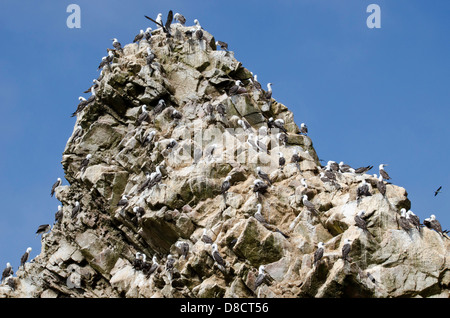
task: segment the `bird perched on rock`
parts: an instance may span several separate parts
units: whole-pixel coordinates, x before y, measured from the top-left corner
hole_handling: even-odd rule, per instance
[[[29,257],[30,253],[32,250],[32,248],[30,247],[28,247],[25,253],[21,256],[19,268],[22,267],[23,267],[24,270],[25,268],[25,264],[27,261]]]
[[[133,41],[133,43],[139,42],[144,38],[145,34],[144,30],[141,29],[139,34],[136,35]]]
[[[176,244],[176,246],[179,250],[180,254],[182,255],[184,259],[186,259],[188,258],[189,248],[189,244],[185,242],[181,241],[178,241]]]
[[[274,120],[273,117],[270,117],[268,121],[268,127],[271,128],[275,128],[281,130],[282,132],[286,134],[287,132],[287,131],[284,127],[284,120],[280,119]]]
[[[216,46],[218,46],[223,50],[228,51],[228,44],[225,42],[221,41],[217,41],[215,42]]]
[[[144,36],[147,42],[148,41],[151,39],[152,34],[151,31],[152,33],[152,28],[150,27],[148,27],[144,33]]]
[[[256,289],[266,281],[265,265],[260,265],[258,271],[258,276],[256,277],[255,284],[255,289]]]
[[[215,262],[218,266],[220,270],[224,272],[226,268],[226,264],[223,258],[220,253],[219,253],[217,244],[215,243],[213,244],[212,245],[212,256]]]
[[[324,254],[324,244],[323,242],[319,242],[318,245],[318,247],[314,254],[314,256],[313,267],[317,266],[317,264],[322,258]]]
[[[270,100],[272,97],[272,85],[273,85],[272,83],[268,83],[267,86],[267,90],[264,95],[264,97],[266,100]]]
[[[371,236],[373,236],[368,229],[366,221],[364,219],[365,214],[365,210],[361,210],[356,214],[354,219],[356,226],[362,229],[364,233],[366,233],[370,235]]]
[[[80,171],[83,172],[84,172],[89,164],[90,160],[93,157],[91,156],[93,155],[89,154],[84,158],[86,159],[83,159],[80,165]]]
[[[258,177],[265,181],[270,185],[272,185],[272,183],[269,176],[268,175],[268,174],[262,171],[261,167],[258,166],[256,170],[257,170],[257,173]]]
[[[247,93],[247,91],[243,86],[242,88],[242,83],[240,80],[236,80],[234,85],[229,89],[228,95],[231,96]]]
[[[398,220],[398,222],[401,228],[407,232],[411,229],[412,225],[406,218],[406,209],[402,208],[401,211],[401,215]]]
[[[377,188],[382,195],[385,196],[386,194],[386,185],[383,180],[383,178],[380,174],[378,181],[377,182]]]
[[[58,205],[57,212],[55,214],[55,224],[57,223],[61,223],[62,221],[63,215],[62,206],[60,205]]]
[[[259,195],[262,195],[266,193],[269,186],[260,179],[256,179],[254,182],[253,187],[253,191],[259,198]]]
[[[57,178],[57,180],[53,185],[51,189],[51,196],[52,198],[54,194],[57,187],[61,186],[62,182],[61,178]]]
[[[135,270],[142,270],[143,266],[143,262],[144,258],[142,253],[138,252],[135,255],[135,259],[133,261],[132,265]]]
[[[318,212],[313,203],[308,200],[308,197],[305,193],[302,197],[302,201],[303,205],[304,206],[311,212],[316,213],[314,214],[318,215]]]
[[[140,126],[143,122],[149,122],[150,118],[149,112],[147,110],[147,106],[145,105],[144,104],[141,108],[141,113],[136,121],[136,126]]]
[[[166,263],[165,265],[165,269],[168,274],[168,276],[169,280],[172,280],[174,268],[175,261],[176,261],[170,253],[167,257]]]
[[[231,176],[227,176],[222,184],[221,189],[221,194],[223,195],[224,199],[225,203],[226,201],[226,199],[227,193],[231,186],[230,179],[231,181]]]
[[[0,283],[2,282],[8,277],[12,275],[13,275],[13,270],[11,265],[8,261],[6,264],[6,268],[4,269],[2,273],[2,277]]]
[[[344,240],[344,244],[342,248],[342,255],[344,262],[349,260],[347,258],[351,248],[351,240],[347,238]]]
[[[213,244],[214,242],[211,237],[207,234],[207,229],[205,228],[204,227],[201,239],[205,244]]]
[[[36,234],[36,238],[39,235],[43,234],[49,231],[50,231],[51,227],[49,224],[43,224],[45,225],[40,225],[37,230],[35,234]]]
[[[121,52],[123,52],[123,50],[121,44],[117,39],[118,38],[113,38],[112,41],[113,41],[112,44],[115,49]]]
[[[379,167],[379,173],[385,180],[389,180],[391,179],[389,175],[384,169],[385,166],[387,166],[387,164],[380,164]]]
[[[73,207],[71,215],[72,219],[76,217],[79,213],[81,210],[80,204],[77,200],[75,203],[74,209]]]
[[[410,210],[406,212],[406,219],[414,226],[415,226],[419,232],[421,227],[420,218],[416,215]]]
[[[307,135],[308,133],[308,128],[306,124],[305,123],[301,123],[300,132],[302,134]]]
[[[278,152],[279,158],[279,166],[280,170],[284,171],[283,170],[284,166],[285,166],[286,160],[282,152]]]
[[[186,18],[181,14],[179,13],[175,13],[174,17],[173,15],[174,20],[178,21],[182,26],[184,26],[186,22]]]
[[[368,184],[367,183],[365,180],[366,179],[363,179],[361,184],[358,186],[356,195],[357,199],[359,199],[364,196],[371,196],[371,195]]]
[[[424,225],[428,228],[434,230],[443,236],[444,232],[443,231],[440,223],[436,218],[434,214],[433,213],[430,217],[424,220]]]

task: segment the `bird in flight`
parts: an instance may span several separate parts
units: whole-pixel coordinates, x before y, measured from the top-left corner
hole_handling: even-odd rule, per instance
[[[434,196],[438,196],[436,195],[441,192],[442,186],[441,186],[435,191]]]

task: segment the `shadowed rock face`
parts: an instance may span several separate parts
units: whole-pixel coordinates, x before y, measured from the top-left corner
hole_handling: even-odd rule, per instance
[[[126,45],[122,54],[117,52],[110,69],[106,67],[96,92],[96,99],[78,115],[75,127],[81,124],[83,133],[79,138],[69,140],[62,155],[62,163],[69,186],[57,187],[55,196],[62,204],[64,214],[61,223],[55,225],[50,233],[43,235],[41,253],[23,269],[16,270],[15,291],[3,284],[0,288],[0,297],[448,297],[450,281],[449,242],[439,234],[426,228],[405,231],[398,226],[399,209],[411,207],[405,189],[388,183],[385,196],[379,194],[374,176],[336,172],[336,182],[323,182],[318,175],[323,171],[309,136],[300,135],[292,112],[274,99],[266,100],[262,91],[252,87],[251,73],[228,52],[216,50],[214,37],[204,30],[204,42],[187,38],[183,33],[193,28],[173,24],[173,37],[168,39],[159,31],[154,31],[151,41]],[[283,120],[288,133],[287,145],[279,145],[275,130],[264,130],[270,117]],[[273,183],[264,194],[256,195],[253,187],[259,165]],[[154,255],[159,265],[148,277],[145,270],[133,267],[136,252],[145,254],[150,265]],[[213,257],[211,245],[201,241],[204,228],[218,247],[224,267]],[[354,217],[361,210],[366,210],[365,219],[370,234],[356,226]],[[371,196],[356,198],[356,189],[364,178],[369,185]],[[256,150],[246,141],[251,132],[271,153]],[[147,175],[155,174],[158,166],[161,174],[159,183],[142,188]],[[259,265],[265,265],[267,278],[256,290],[255,286]],[[318,242],[325,243],[324,255],[317,265],[312,266]],[[228,91],[240,79],[247,93],[229,96]],[[346,238],[352,240],[347,262],[342,259],[342,247]],[[147,106],[151,118],[137,126],[143,105]],[[305,193],[315,207],[317,214],[303,205],[302,197]],[[150,66],[146,64],[148,45],[157,57]],[[223,195],[221,189],[225,176],[230,176],[231,187]],[[92,157],[84,171],[80,171],[81,161],[90,153]],[[287,159],[282,171],[278,166],[278,151]],[[266,224],[255,219],[258,202]],[[252,126],[247,132],[237,123],[243,118]],[[295,149],[302,159],[298,165],[290,161]],[[77,200],[82,210],[72,219],[72,210]],[[128,195],[128,206],[116,206],[123,195]],[[175,261],[170,271],[165,266],[169,253]],[[185,258],[178,242],[186,242],[189,250]],[[152,140],[144,144],[145,137],[152,131],[156,132]],[[132,211],[134,207],[144,208],[142,216]],[[166,106],[157,110],[160,99],[165,100]],[[181,114],[181,119],[173,116],[175,110]],[[170,148],[172,138],[177,142]],[[306,179],[307,188],[300,181]]]

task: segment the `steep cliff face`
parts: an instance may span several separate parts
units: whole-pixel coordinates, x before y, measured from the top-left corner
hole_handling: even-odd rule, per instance
[[[95,100],[78,114],[73,136],[69,138],[61,161],[69,184],[56,188],[56,198],[62,203],[63,217],[42,240],[42,252],[13,277],[17,289],[0,286],[0,297],[448,297],[450,280],[449,241],[428,228],[404,230],[399,226],[400,209],[411,207],[405,189],[391,184],[386,184],[386,195],[380,194],[373,175],[348,172],[332,172],[337,180],[325,181],[319,175],[323,171],[310,138],[300,132],[289,109],[273,99],[266,99],[252,79],[252,74],[235,59],[232,52],[217,50],[213,36],[204,30],[203,40],[187,37],[185,32],[194,28],[173,24],[173,38],[167,38],[160,30],[154,31],[151,41],[126,45],[121,52],[116,52],[111,65],[105,67],[97,88]],[[257,166],[268,174],[271,182],[264,194],[254,193],[254,181],[258,179]],[[266,129],[269,117],[283,119],[288,138],[287,143],[279,142],[278,128]],[[202,241],[204,229],[214,242],[225,263],[223,268],[213,256],[212,244]],[[369,234],[355,225],[355,214],[364,209]],[[371,196],[357,197],[357,189],[363,180],[367,181]],[[247,92],[233,95],[228,92],[237,80],[241,80]],[[314,254],[320,241],[324,243],[324,256],[314,265]],[[149,267],[141,268],[135,263],[136,253],[144,253]],[[161,181],[150,187],[143,188],[144,183],[155,175],[161,171]],[[259,265],[265,265],[266,279],[256,288]],[[351,248],[346,261],[341,257],[345,239],[350,239]],[[220,191],[226,176],[231,176],[229,190],[224,196]],[[149,119],[138,124],[143,105],[147,106]],[[256,137],[264,144],[256,150],[247,140]],[[267,224],[261,223],[255,216],[259,205]],[[154,51],[155,60],[147,64],[148,46]],[[308,209],[302,200],[304,194],[317,210]],[[279,151],[287,158],[284,168],[279,167]],[[185,242],[189,248],[186,258],[178,242]],[[128,206],[117,206],[124,195],[128,196]],[[170,254],[174,262],[172,271],[165,266]],[[290,161],[295,151],[301,157],[299,164]],[[153,257],[160,265],[149,275]],[[85,169],[79,169],[88,154],[92,155]],[[244,119],[252,126],[245,130],[238,121]],[[80,204],[80,213],[72,214],[76,201]],[[165,107],[158,111],[160,99],[165,101]],[[151,140],[145,140],[151,131],[156,132]],[[76,138],[78,124],[83,128]]]

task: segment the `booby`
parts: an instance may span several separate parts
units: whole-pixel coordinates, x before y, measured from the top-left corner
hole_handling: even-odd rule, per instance
[[[162,174],[160,168],[160,166],[157,166],[155,172],[151,174],[150,181],[148,187],[150,189],[157,184],[159,184],[162,179]]]
[[[119,201],[116,206],[118,207],[122,207],[121,211],[125,211],[124,210],[128,205],[129,204],[128,199],[129,196],[125,195],[123,195]]]
[[[308,200],[308,196],[305,194],[303,195],[302,196],[302,202],[305,207],[311,212],[318,214],[318,212],[313,203]]]
[[[172,112],[171,117],[173,119],[178,120],[182,118],[182,114],[178,111],[174,109]]]
[[[62,222],[63,214],[62,207],[63,206],[59,205],[58,204],[57,211],[55,214],[55,225],[56,223],[60,223]]]
[[[221,193],[223,196],[225,202],[226,202],[226,198],[227,192],[230,188],[231,186],[230,179],[231,181],[231,176],[227,176],[222,184],[221,189]]]
[[[234,85],[229,89],[228,94],[230,96],[247,93],[247,90],[243,87],[241,86],[243,85],[241,81],[240,80],[236,80]]]
[[[442,186],[438,186],[440,187],[434,192],[434,196],[438,196],[436,195],[439,194],[441,192]]]
[[[258,150],[265,153],[270,154],[270,152],[265,143],[259,140],[258,136],[256,135],[254,135],[255,140],[254,140],[256,147],[257,145]]]
[[[57,178],[57,181],[52,185],[51,192],[51,196],[52,198],[54,194],[57,187],[61,186],[62,182],[61,178]]]
[[[218,46],[223,50],[228,51],[228,44],[225,42],[221,41],[217,41],[215,42],[216,46]]]
[[[250,133],[247,138],[247,144],[250,145],[257,153],[259,150],[259,149],[254,140],[254,136],[253,133]]]
[[[82,171],[82,172],[86,169],[89,164],[90,160],[93,157],[91,156],[93,155],[89,154],[84,158],[86,159],[83,159],[80,165],[80,171]]]
[[[325,172],[320,172],[319,177],[321,180],[321,181],[325,183],[329,182],[334,183],[334,180],[331,179],[325,175]]]
[[[156,20],[156,22],[158,26],[162,27],[163,24],[162,19],[162,13],[158,13]]]
[[[77,107],[76,111],[73,113],[72,113],[71,117],[74,117],[79,113],[84,110],[85,107],[89,104],[95,99],[95,95],[91,95],[88,99],[85,99],[85,98],[81,96],[78,98],[80,102]]]
[[[171,280],[173,275],[174,266],[175,260],[171,254],[168,254],[166,263],[165,264],[165,269],[168,274],[169,278],[169,280]]]
[[[272,83],[268,83],[267,86],[267,90],[264,95],[265,99],[270,100],[272,96],[272,85],[273,85]]]
[[[153,108],[153,113],[156,115],[160,113],[166,106],[166,102],[162,99],[161,98],[158,102],[157,106],[155,106],[154,110]]]
[[[267,191],[268,187],[269,186],[260,179],[256,179],[254,182],[253,187],[253,192],[258,196],[261,194],[265,194]]]
[[[251,129],[251,125],[245,120],[241,119],[239,119],[237,123],[245,130],[249,130]]]
[[[420,222],[420,218],[416,215],[410,210],[408,210],[406,214],[406,219],[414,226],[415,226],[418,231],[420,231],[421,224]]]
[[[305,123],[301,123],[300,129],[300,133],[306,135],[308,134],[308,128],[306,124]]]
[[[93,79],[93,83],[90,88],[85,91],[82,93],[87,93],[91,92],[92,88],[97,89],[100,85],[100,84],[99,80],[95,79]],[[110,54],[114,55],[113,54],[112,50],[111,52],[108,53]],[[105,59],[107,58],[109,57],[105,57]]]
[[[179,241],[176,243],[176,247],[179,249],[180,253],[184,258],[184,259],[188,259],[187,258],[189,251],[189,244],[185,242],[181,241]]]
[[[321,259],[322,259],[324,252],[324,244],[323,242],[319,242],[318,245],[318,247],[314,254],[314,259],[313,264],[314,268]]]
[[[373,168],[373,166],[369,166],[371,165],[364,167],[362,167],[355,169],[355,173],[358,174],[363,174],[367,172]]]
[[[288,135],[284,133],[278,133],[276,136],[278,141],[279,141],[281,145],[286,146],[286,145],[288,142]]]
[[[36,234],[36,238],[39,235],[43,234],[49,231],[50,231],[51,227],[49,224],[43,224],[45,225],[40,225],[37,230],[35,234]]]
[[[214,242],[211,237],[207,234],[207,229],[205,228],[204,227],[203,232],[201,239],[204,243],[209,244],[213,244]]]
[[[81,210],[80,203],[77,201],[76,200],[74,208],[72,209],[72,213],[71,215],[72,219],[76,217],[80,211]]]
[[[278,152],[279,158],[279,166],[280,170],[283,170],[284,166],[286,162],[286,160],[282,152]]]
[[[265,267],[264,265],[260,265],[258,271],[258,275],[255,281],[255,289],[259,287],[265,280],[266,276],[265,271]]]
[[[82,133],[82,127],[81,125],[77,125],[77,127],[72,136],[71,140],[72,142],[76,140],[81,137]]]
[[[351,248],[351,240],[347,238],[344,240],[344,244],[342,248],[342,257],[344,261],[344,262],[349,260],[347,258]]]
[[[354,219],[356,226],[362,229],[363,231],[364,232],[372,236],[374,236],[368,231],[366,221],[363,219],[365,214],[365,210],[361,210],[356,214]]]
[[[139,34],[136,35],[133,41],[133,43],[135,43],[140,41],[144,38],[145,34],[144,30],[141,29]]]
[[[138,219],[142,217],[145,213],[145,209],[142,207],[135,206],[134,208],[133,206],[133,211],[136,215],[138,218]]]
[[[424,220],[424,225],[429,228],[436,231],[437,232],[443,236],[444,232],[443,234],[442,228],[440,223],[436,218],[434,214],[428,218]]]
[[[150,27],[148,27],[144,33],[144,36],[147,41],[149,41],[151,38],[152,34],[151,31],[152,33],[152,28]]]
[[[142,270],[143,266],[143,262],[144,258],[142,253],[138,252],[135,255],[135,259],[133,261],[132,265],[135,270]]]
[[[399,219],[398,218],[398,222],[401,228],[407,232],[411,229],[412,225],[406,218],[406,210],[407,209],[403,208],[401,210],[401,215]]]
[[[25,269],[25,264],[27,261],[29,257],[30,253],[32,250],[32,248],[30,247],[28,247],[25,253],[22,255],[20,260],[20,264],[19,268],[22,267]]]
[[[172,140],[171,138],[168,144],[167,143],[166,149],[173,149],[178,144],[176,140],[172,138]]]
[[[97,71],[104,68],[106,66],[110,67],[110,63],[113,61],[114,57],[114,51],[112,50],[110,51],[108,51],[108,55],[103,57],[102,56],[102,60],[99,65],[97,69]],[[94,84],[93,86],[96,88],[100,85],[99,84],[98,80],[93,80]],[[91,88],[88,90],[84,91],[84,93],[88,93],[92,87],[91,85]]]
[[[16,288],[16,283],[12,275],[11,275],[9,276],[5,279],[5,281],[6,285],[10,287],[13,292]]]
[[[272,183],[267,173],[263,172],[261,168],[261,167],[258,166],[256,169],[257,173],[258,176],[265,181],[270,185],[272,185]]]
[[[152,258],[152,263],[144,263],[143,268],[143,274],[145,274],[148,279],[159,267],[159,263],[157,262],[157,258],[155,254]]]
[[[355,170],[348,165],[341,161],[339,164],[339,170],[341,173],[345,173],[352,172]]]
[[[123,50],[121,44],[117,39],[118,38],[113,38],[112,41],[113,41],[112,44],[115,49],[122,52]]]
[[[148,187],[151,182],[153,176],[151,176],[153,175],[147,172],[146,175],[146,179],[140,187],[139,187],[138,191],[139,193],[143,191]]]
[[[385,164],[380,164],[379,167],[379,173],[385,180],[389,180],[391,179],[389,175],[384,169],[385,166],[388,166]]]
[[[226,108],[224,104],[220,103],[217,105],[216,106],[216,111],[219,115],[224,116],[225,116],[226,112]]]
[[[332,160],[328,161],[327,166],[329,167],[328,170],[330,170],[334,172],[338,172],[339,170],[339,164],[338,164],[334,161],[330,161]]]
[[[6,264],[6,268],[4,269],[2,273],[2,277],[0,282],[3,282],[5,278],[9,277],[9,276],[13,275],[13,270],[11,265],[8,261]]]
[[[383,177],[380,175],[377,182],[377,188],[382,195],[385,196],[386,192],[386,185],[383,180]]]
[[[216,243],[212,244],[212,256],[219,268],[223,271],[225,271],[226,264],[224,260],[220,254],[218,250],[218,247]]]
[[[256,220],[260,222],[261,224],[265,226],[268,225],[268,224],[261,212],[262,208],[262,206],[261,204],[257,204],[257,212],[255,212],[254,216]]]
[[[291,162],[296,164],[296,165],[298,169],[300,173],[301,171],[300,166],[299,162],[300,164],[301,159],[300,155],[298,153],[297,149],[294,149],[293,154],[291,158]]]
[[[373,195],[370,192],[369,187],[365,179],[363,179],[361,184],[357,187],[356,195],[357,199],[361,198],[363,196],[369,196]]]
[[[144,121],[149,122],[150,116],[148,110],[147,112],[147,107],[148,106],[144,105],[141,107],[141,111],[142,111],[137,120],[136,123],[137,126],[140,126]]]
[[[274,120],[273,117],[270,117],[268,121],[268,124],[269,128],[276,128],[280,130],[284,133],[285,133],[286,135],[287,131],[284,127],[284,120],[280,119],[278,119]]]
[[[178,21],[182,26],[184,26],[186,22],[186,18],[182,15],[179,13],[175,13],[174,18],[174,20]]]
[[[142,144],[144,145],[142,146],[146,146],[148,145],[152,143],[150,142],[152,142],[155,135],[156,135],[156,131],[153,130],[151,131],[146,135]]]

